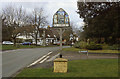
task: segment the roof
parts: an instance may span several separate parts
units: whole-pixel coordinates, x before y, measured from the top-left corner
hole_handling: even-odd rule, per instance
[[[55,38],[56,35],[56,38],[59,38],[59,35],[56,30],[49,28],[45,29],[46,28],[41,28],[39,29],[40,37],[44,37],[42,36],[43,34],[44,29],[45,30],[45,37],[48,38]]]

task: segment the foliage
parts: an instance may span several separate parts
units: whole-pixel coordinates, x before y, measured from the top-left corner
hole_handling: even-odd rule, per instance
[[[91,50],[101,50],[102,48],[102,46],[97,44],[90,44],[86,46],[86,49]]]
[[[103,44],[102,47],[104,49],[116,50],[120,50],[120,45],[118,44],[111,45]]]
[[[75,43],[74,47],[77,48],[83,49],[94,50],[101,50],[102,48],[103,47],[99,44],[95,44],[94,42],[90,42],[90,44],[87,43],[83,41],[82,41]]]
[[[79,2],[77,3],[78,5],[78,13],[80,16],[80,17],[84,19],[85,25],[83,27],[83,32],[81,34],[85,39],[92,38],[90,39],[94,38],[97,38],[99,44],[100,42],[101,44],[101,38],[104,38],[106,43],[111,44],[109,43],[113,44],[118,43],[119,40],[116,39],[120,38],[120,25],[119,27],[120,23],[120,14],[119,16],[120,10],[119,11],[120,7],[120,2]]]
[[[120,45],[118,44],[113,44],[115,45],[111,46],[111,49],[114,50],[120,50]]]
[[[87,45],[87,43],[83,41],[79,41],[81,42],[76,42],[74,45],[75,48],[78,48],[85,49]]]

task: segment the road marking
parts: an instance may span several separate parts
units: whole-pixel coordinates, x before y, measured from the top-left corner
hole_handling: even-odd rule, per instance
[[[52,52],[50,52],[47,54],[43,56],[41,58],[33,62],[33,63],[27,66],[28,67],[32,66],[38,63],[38,62],[40,62],[41,60],[44,60],[44,61],[41,62],[43,62],[46,61],[44,60],[44,57],[45,59],[48,58],[48,55],[50,55]],[[46,56],[47,56],[47,57]],[[46,57],[46,58],[45,57]]]
[[[48,56],[40,62],[38,63],[42,63],[50,57]]]
[[[48,60],[47,61],[47,62],[52,61],[61,54],[59,53],[57,54]]]
[[[46,55],[49,55],[53,52],[50,52]]]

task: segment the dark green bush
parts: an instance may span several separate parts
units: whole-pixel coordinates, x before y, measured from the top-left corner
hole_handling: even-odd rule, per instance
[[[85,43],[87,42],[81,41],[80,42],[76,42],[74,45],[75,48],[85,49],[92,50],[101,50],[102,49],[102,45],[98,44],[96,44],[93,42],[92,42],[89,44]]]
[[[120,50],[120,46],[117,44],[114,45],[108,47],[110,48],[108,49],[113,50]]]
[[[75,48],[80,48],[79,42],[76,42],[74,45]]]
[[[86,46],[86,49],[91,50],[101,50],[102,48],[102,46],[98,44],[90,44]]]
[[[75,48],[78,48],[85,49],[87,45],[87,43],[83,41],[79,41],[81,42],[76,42],[74,45]]]
[[[113,50],[120,50],[120,45],[116,44],[110,46],[110,45],[105,44],[101,46],[104,48],[102,49]]]

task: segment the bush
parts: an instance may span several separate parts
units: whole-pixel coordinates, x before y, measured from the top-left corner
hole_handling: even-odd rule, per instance
[[[102,48],[105,49],[109,49],[110,46],[107,44],[102,44]]]
[[[86,49],[91,50],[101,50],[102,48],[102,46],[98,44],[90,44],[86,46]]]
[[[102,45],[98,44],[96,44],[93,42],[92,42],[89,44],[85,43],[87,42],[81,41],[80,42],[76,42],[74,45],[75,48],[85,49],[92,50],[101,50],[102,49]]]
[[[78,42],[77,41],[74,45],[75,48],[80,48],[80,43]]]
[[[114,50],[120,50],[120,46],[117,44],[112,45],[114,46],[109,46],[109,49]]]
[[[120,50],[120,45],[116,44],[110,46],[110,45],[105,44],[101,47],[103,47],[103,49],[114,50]]]
[[[74,45],[75,48],[78,48],[85,49],[87,45],[87,43],[83,41],[79,41],[81,42],[76,42]]]

